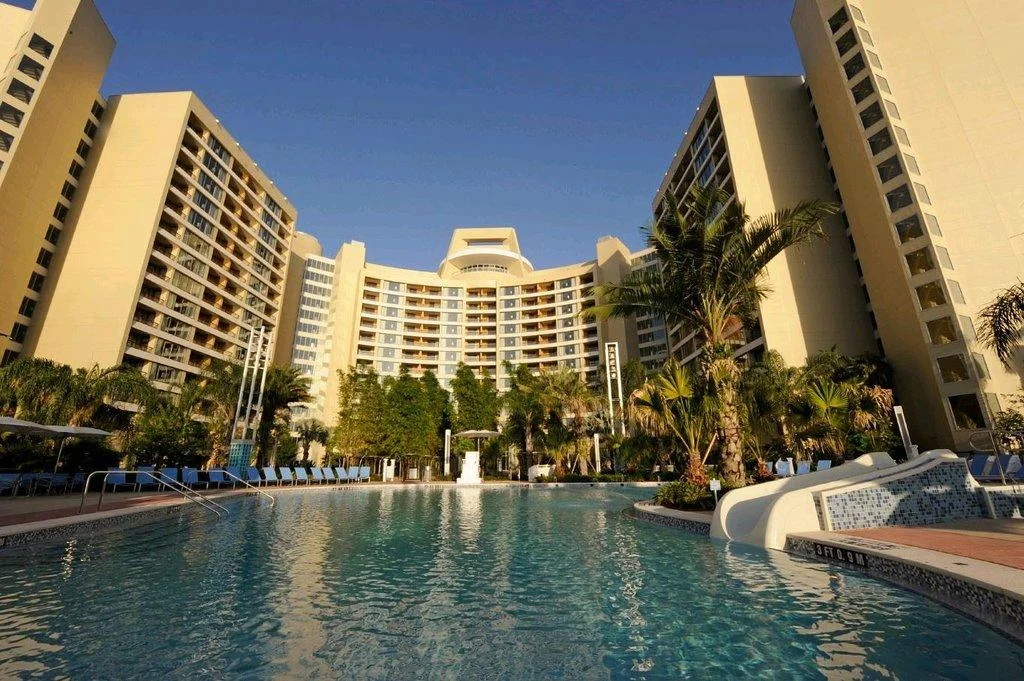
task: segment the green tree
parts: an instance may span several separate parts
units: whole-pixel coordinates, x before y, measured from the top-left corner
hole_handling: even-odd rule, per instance
[[[274,458],[275,452],[271,451],[270,443],[274,441],[274,431],[290,431],[290,405],[304,403],[310,401],[309,388],[309,379],[302,376],[295,367],[270,367],[267,372],[262,401],[262,414],[255,438],[259,465],[263,465]]]
[[[151,400],[135,418],[131,436],[128,440],[127,453],[136,463],[198,467],[207,460],[210,435],[207,425],[200,420],[207,410],[207,397],[204,386],[199,381],[190,381],[182,385],[178,393],[163,393]]]
[[[803,201],[796,206],[751,220],[741,202],[733,201],[725,190],[709,186],[696,188],[679,203],[670,195],[665,199],[663,219],[646,230],[648,244],[655,249],[661,265],[661,271],[637,271],[620,283],[596,286],[599,303],[585,314],[601,317],[624,317],[649,313],[672,326],[677,324],[696,331],[703,348],[699,364],[703,380],[710,385],[718,403],[717,426],[720,438],[722,473],[729,482],[745,482],[740,401],[737,388],[741,369],[733,353],[745,341],[744,326],[757,320],[758,303],[769,293],[763,274],[771,261],[788,248],[823,236],[822,219],[836,211],[835,206],[817,201]]]
[[[301,449],[302,459],[303,462],[309,462],[309,455],[310,449],[313,443],[326,444],[329,434],[328,429],[320,422],[314,419],[306,419],[296,424],[295,429],[296,440]]]
[[[499,400],[495,384],[485,368],[478,379],[472,369],[464,363],[460,363],[451,382],[452,398],[454,405],[453,425],[456,432],[468,430],[495,430],[499,408]]]
[[[405,458],[418,458],[428,454],[430,445],[430,432],[432,427],[426,393],[420,381],[411,376],[407,367],[401,365],[398,378],[390,382],[386,393],[384,410],[387,436],[387,452],[394,456]]]
[[[519,460],[521,477],[525,478],[529,468],[534,462],[535,441],[539,435],[543,437],[541,428],[549,412],[548,406],[552,400],[542,393],[542,384],[526,365],[513,365],[507,360],[504,364],[505,373],[510,379],[509,389],[502,395],[501,404],[506,418],[503,439],[506,444],[515,446],[520,452]]]
[[[994,300],[980,311],[981,322],[978,336],[982,344],[994,350],[1002,363],[1008,368],[1012,368],[1011,363],[1015,354],[1019,351],[1022,334],[1024,330],[1024,282],[1019,282],[1013,286],[1001,291]]]

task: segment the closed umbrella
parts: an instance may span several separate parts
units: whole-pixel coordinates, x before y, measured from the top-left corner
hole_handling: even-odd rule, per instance
[[[51,437],[56,437],[60,439],[60,445],[57,458],[54,469],[55,474],[59,467],[63,447],[67,438],[72,437],[95,439],[101,439],[110,435],[111,433],[107,431],[94,428],[74,426],[43,426]]]

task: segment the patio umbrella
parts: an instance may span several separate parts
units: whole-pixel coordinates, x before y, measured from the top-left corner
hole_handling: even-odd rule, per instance
[[[95,428],[72,426],[40,426],[46,429],[51,437],[56,437],[60,439],[60,445],[57,458],[54,469],[55,474],[59,467],[63,447],[67,438],[72,437],[95,439],[101,439],[110,435],[111,433],[107,431]]]
[[[498,431],[486,430],[467,430],[455,434],[454,437],[461,438],[472,439],[476,441],[477,451],[480,452],[480,442],[483,440],[490,439],[499,436]]]
[[[52,435],[48,427],[33,422],[7,417],[0,417],[0,434],[5,432],[26,435]]]

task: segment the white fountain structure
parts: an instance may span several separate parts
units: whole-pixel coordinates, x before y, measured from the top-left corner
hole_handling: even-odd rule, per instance
[[[487,430],[469,430],[455,434],[455,437],[471,439],[476,441],[477,447],[475,451],[466,451],[461,460],[460,474],[456,481],[457,485],[479,485],[483,483],[480,474],[480,459],[481,441],[499,436],[499,432]]]

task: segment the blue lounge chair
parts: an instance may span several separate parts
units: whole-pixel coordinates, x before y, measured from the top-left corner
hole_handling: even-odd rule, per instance
[[[126,474],[123,469],[115,468],[109,468],[108,471],[110,474],[106,476],[106,485],[112,488],[112,491],[116,492],[119,487],[123,487],[134,488],[134,483],[128,483],[126,479]]]
[[[294,469],[295,479],[295,484],[302,482],[308,485],[310,481],[305,468],[301,467],[297,467]]]
[[[775,466],[777,475],[781,477],[787,477],[793,475],[792,471],[791,466],[789,461],[781,459],[777,461]]]
[[[32,491],[32,495],[36,494],[40,490],[44,490],[46,494],[65,492],[69,481],[69,474],[39,474],[34,477]]]
[[[286,467],[279,467],[280,476],[281,484],[287,482],[293,485],[295,484],[295,479],[290,468]]]
[[[246,469],[244,480],[258,487],[265,482],[260,474],[259,470],[255,467],[251,466]]]
[[[178,468],[173,467],[171,468],[161,468],[159,471],[162,475],[174,481],[179,481]],[[161,489],[167,487],[166,483],[161,482]],[[158,482],[161,478],[157,478]]]
[[[980,478],[984,477],[989,467],[989,463],[992,458],[990,455],[983,453],[975,453],[971,458],[969,464],[969,470],[972,476],[976,478]]]
[[[817,462],[816,469],[818,471],[822,471],[830,469],[832,461],[828,459],[822,459]]]
[[[237,483],[236,477],[238,479],[244,480],[242,472],[240,467],[235,467],[229,466],[224,469],[228,475],[226,476],[232,487],[233,490]]]
[[[799,461],[797,465],[797,469],[796,474],[801,475],[809,473],[811,469],[811,461]]]
[[[139,472],[136,476],[135,487],[138,492],[145,487],[150,487],[159,488],[160,484],[154,477],[145,472],[155,470],[155,466],[137,466],[136,468]]]
[[[192,489],[194,489],[200,485],[203,485],[205,489],[209,489],[209,483],[205,481],[201,481],[199,477],[199,473],[197,469],[186,467],[182,469],[182,484]]]
[[[280,485],[282,481],[278,478],[273,467],[271,466],[266,466],[263,468],[264,482],[267,486],[272,482],[276,485]]]
[[[15,497],[21,477],[21,473],[10,473],[8,474],[0,474],[0,495],[6,492]]]
[[[980,481],[987,481],[989,482],[1002,481],[1004,475],[1005,475],[1010,462],[1010,455],[999,455],[998,457],[991,456],[987,472],[981,476],[975,476]]]
[[[226,485],[230,485],[234,488],[234,481],[228,479],[224,472],[221,470],[210,470],[208,473],[208,485],[215,485],[219,488]]]
[[[334,468],[335,470],[338,482],[340,483],[347,482],[349,478],[344,467],[338,466]]]
[[[87,479],[87,474],[80,472],[74,474],[74,475],[69,482],[69,491],[73,492],[83,488]]]
[[[312,467],[311,472],[313,481],[322,484],[327,481],[325,477],[324,478],[323,471],[319,467]]]
[[[355,466],[350,466],[347,471],[348,479],[353,482],[359,482],[359,467]]]
[[[322,473],[324,477],[325,482],[332,484],[337,483],[337,479],[333,471],[330,467],[322,467]]]
[[[359,479],[363,481],[369,482],[371,478],[371,470],[369,466],[364,466],[359,469]]]

